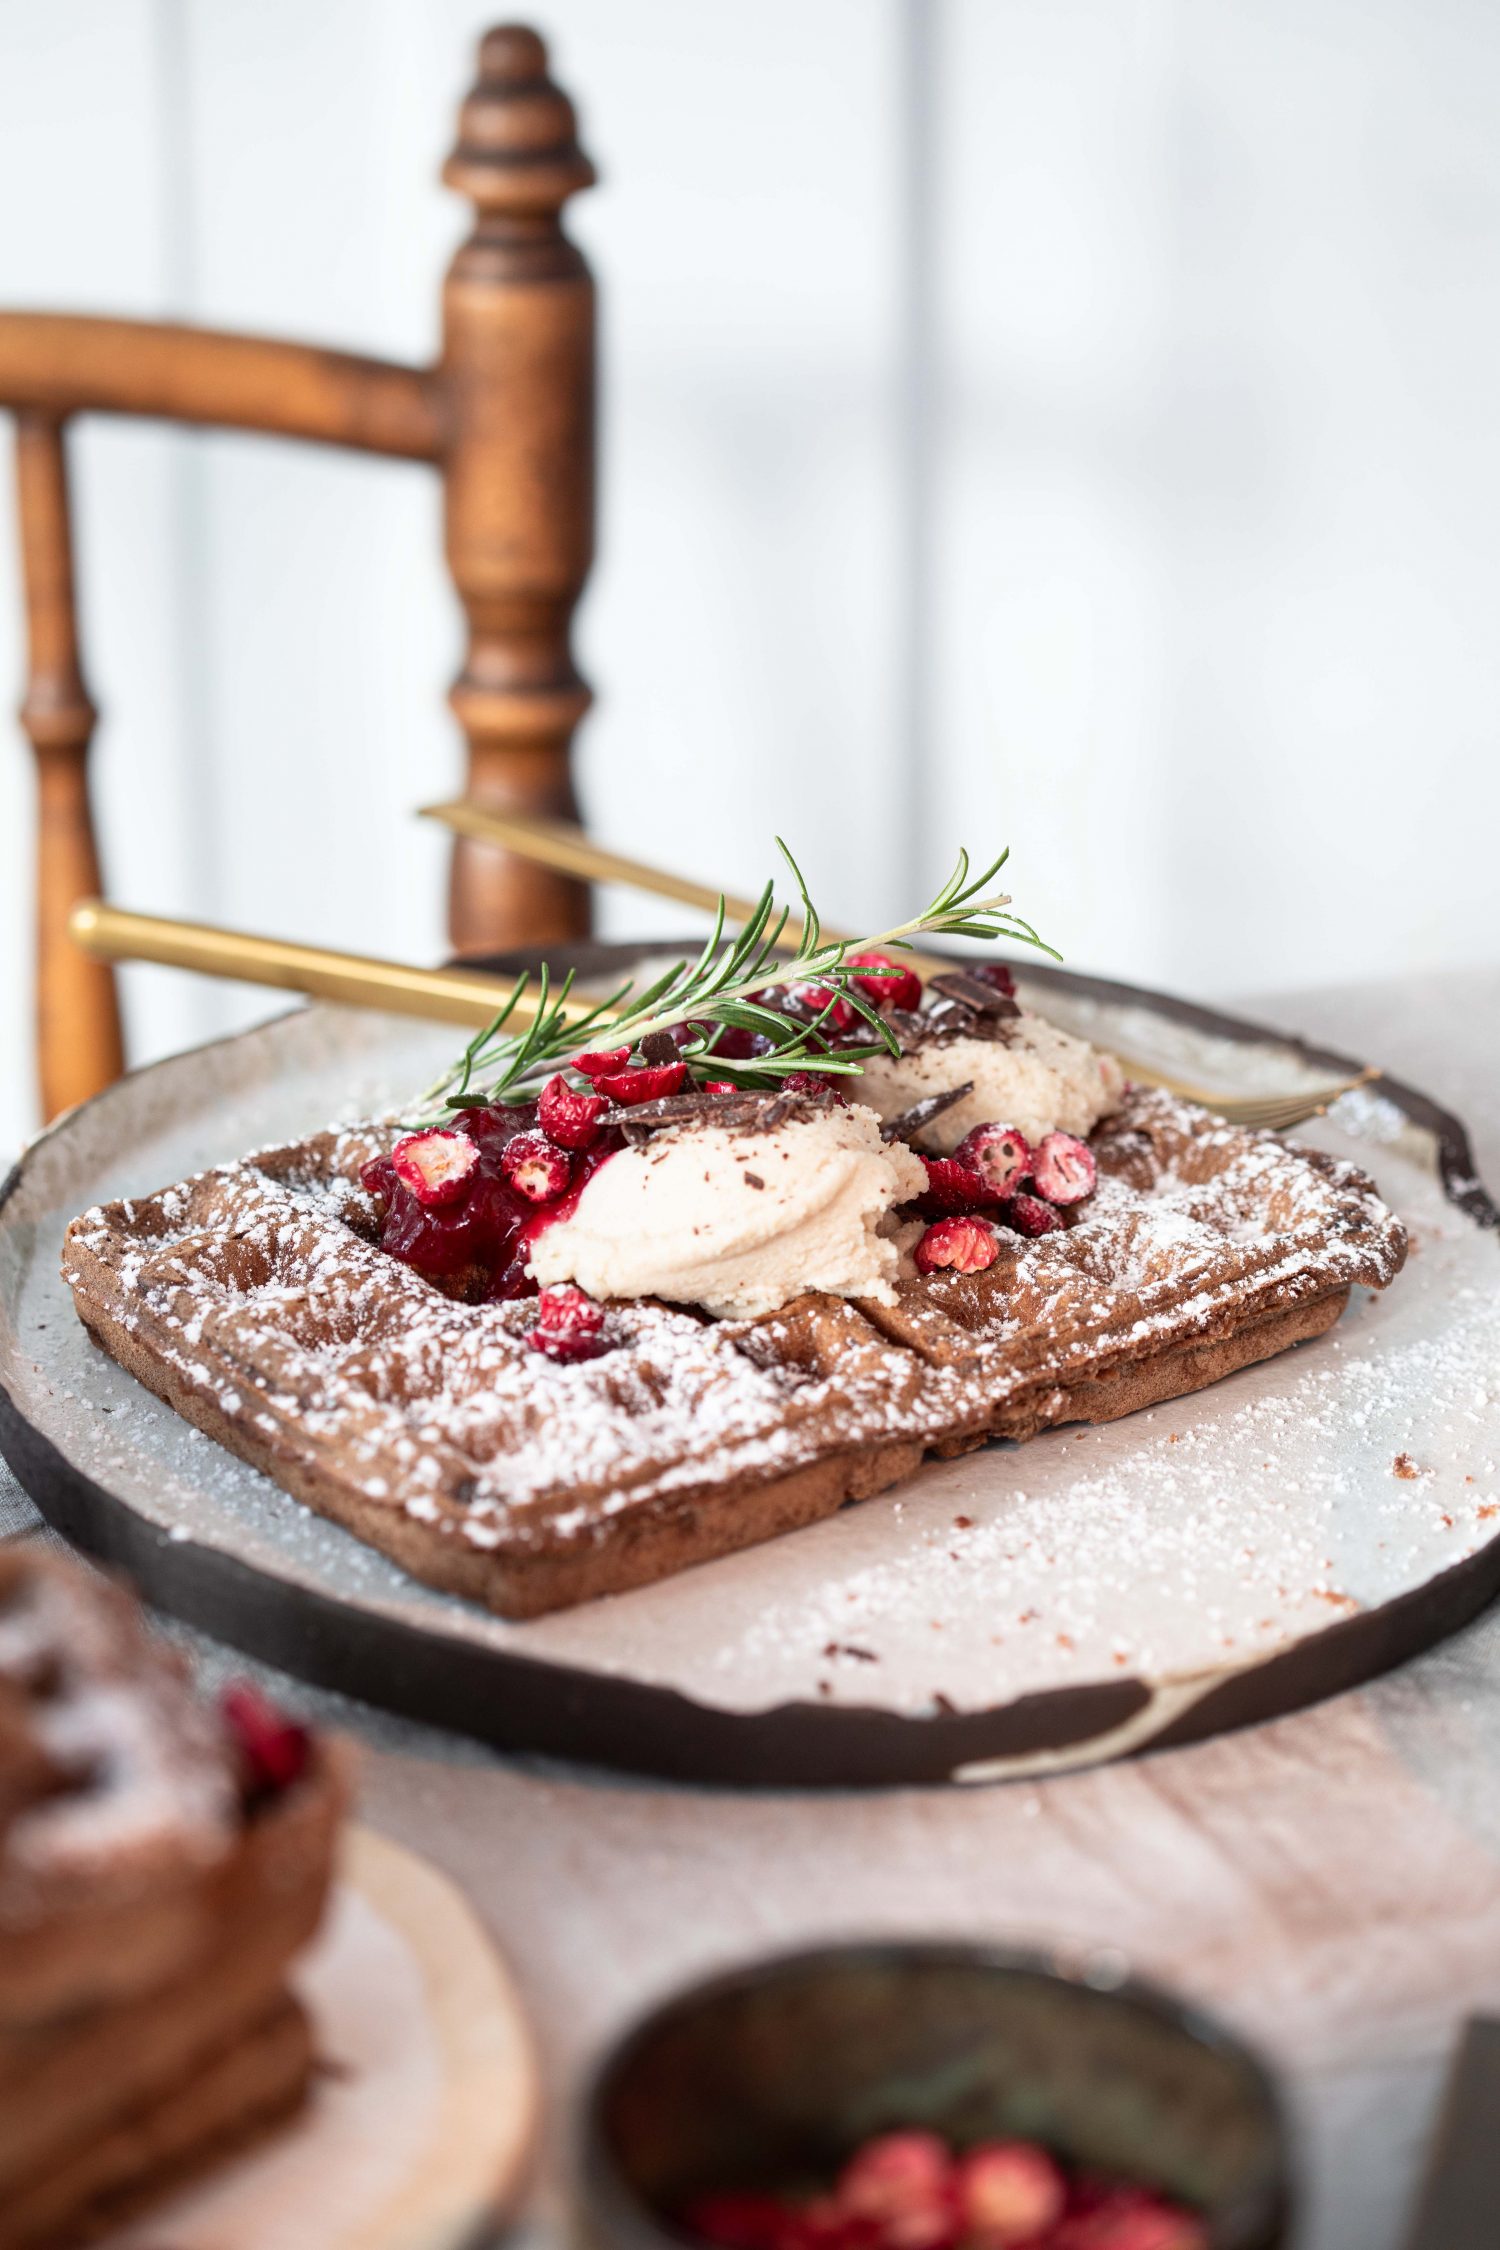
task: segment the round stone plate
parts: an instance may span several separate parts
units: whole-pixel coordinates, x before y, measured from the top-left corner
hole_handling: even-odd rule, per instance
[[[1360,1291],[1330,1334],[1181,1401],[1099,1428],[1075,1427],[925,1467],[905,1484],[810,1528],[638,1591],[521,1624],[425,1589],[180,1420],[87,1340],[57,1273],[68,1218],[98,1200],[148,1191],[255,1147],[410,1100],[453,1050],[451,1030],[317,1007],[132,1075],[54,1126],[27,1153],[0,1200],[0,1445],[45,1514],[68,1538],[129,1569],[155,1604],[300,1677],[496,1743],[695,1779],[787,1785],[986,1779],[1095,1761],[1249,1722],[1340,1690],[1430,1644],[1472,1616],[1500,1587],[1500,1304],[1495,1208],[1474,1176],[1463,1127],[1419,1093],[1389,1081],[1345,1100],[1304,1136],[1364,1164],[1413,1229],[1415,1255],[1383,1297]],[[1196,1082],[1225,1090],[1286,1089],[1351,1073],[1349,1060],[1139,989],[1027,969],[1022,989],[1057,1020]],[[582,970],[620,966],[630,952],[575,948]]]

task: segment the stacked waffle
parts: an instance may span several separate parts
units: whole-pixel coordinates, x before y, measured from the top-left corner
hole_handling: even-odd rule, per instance
[[[345,1788],[329,1750],[278,1719],[252,1691],[232,1692],[219,1712],[197,1700],[172,1654],[149,1636],[130,1597],[77,1566],[32,1549],[0,1553],[0,2250],[77,2242],[201,2162],[294,2109],[306,2092],[312,2059],[309,2024],[285,1984],[290,1961],[315,1931],[325,1901]]]

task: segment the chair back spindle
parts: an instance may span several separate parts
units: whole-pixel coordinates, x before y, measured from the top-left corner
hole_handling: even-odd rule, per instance
[[[461,109],[458,140],[442,176],[474,205],[475,223],[445,277],[441,377],[450,413],[445,548],[469,627],[467,658],[449,698],[468,742],[467,796],[495,809],[578,818],[568,759],[571,739],[591,700],[571,653],[571,619],[592,559],[594,515],[594,289],[587,265],[561,227],[561,208],[596,175],[577,143],[573,106],[550,80],[542,40],[524,27],[504,27],[482,39],[478,80]],[[449,929],[459,952],[482,950],[502,923],[540,942],[579,936],[589,928],[588,892],[577,880],[461,839],[453,858]]]
[[[28,638],[27,687],[19,716],[35,755],[38,803],[36,1010],[41,1099],[48,1117],[72,1105],[118,1075],[124,1066],[120,1017],[114,981],[109,969],[56,937],[74,900],[102,889],[88,785],[87,760],[98,715],[84,683],[79,660],[72,548],[63,422],[40,412],[17,416],[17,490]]]
[[[68,417],[89,410],[251,430],[432,463],[444,478],[446,558],[468,623],[467,655],[450,699],[467,744],[467,793],[489,806],[577,817],[569,763],[572,737],[591,700],[571,658],[571,618],[593,557],[595,293],[586,263],[561,226],[563,204],[594,179],[569,102],[549,77],[545,45],[529,28],[511,25],[486,33],[444,179],[474,206],[474,226],[454,257],[443,288],[443,348],[436,367],[415,368],[294,342],[174,325],[44,313],[0,312],[0,406],[16,414],[20,529],[29,631],[28,683],[21,716],[35,753],[38,787],[37,920],[38,1072],[47,1116],[106,1086],[124,1065],[113,972],[82,955],[66,933],[71,905],[102,888],[88,789],[88,753],[96,720],[78,654],[64,440]],[[584,884],[465,838],[455,846],[448,921],[455,950],[475,952],[586,935],[590,897]]]

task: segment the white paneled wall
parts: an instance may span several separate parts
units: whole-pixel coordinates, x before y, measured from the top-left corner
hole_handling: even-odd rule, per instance
[[[774,829],[793,837],[841,918],[877,918],[935,878],[958,843],[1014,842],[1018,893],[1075,959],[1199,991],[1293,982],[1500,954],[1493,840],[1500,826],[1500,429],[1500,12],[1467,0],[687,0],[553,0],[538,12],[604,182],[572,210],[604,292],[602,558],[581,619],[582,659],[601,696],[581,744],[582,783],[600,834],[746,887],[764,870]],[[442,847],[407,815],[458,771],[442,695],[459,649],[426,472],[264,443],[92,424],[77,449],[86,645],[103,726],[96,767],[111,882],[120,899],[420,957],[439,951]],[[438,280],[464,215],[435,180],[487,8],[455,0],[0,0],[0,301],[182,316],[425,358],[435,343]],[[0,1148],[31,1121],[26,982],[30,785],[18,730],[0,761]],[[131,1045],[142,1056],[263,1011],[263,1000],[131,971]],[[21,682],[11,543],[0,547],[0,681]],[[661,910],[610,899],[611,927],[662,926]]]

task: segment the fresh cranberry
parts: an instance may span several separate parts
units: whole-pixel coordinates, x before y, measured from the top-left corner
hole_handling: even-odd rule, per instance
[[[1189,2212],[1149,2192],[1131,2188],[1108,2194],[1092,2208],[1066,2218],[1048,2239],[1050,2250],[1208,2250],[1208,2235],[1201,2222]]]
[[[1086,1142],[1071,1134],[1055,1131],[1045,1136],[1035,1151],[1032,1172],[1035,1189],[1051,1203],[1065,1207],[1082,1200],[1096,1188],[1097,1170],[1094,1154]]]
[[[871,2216],[848,2209],[834,2192],[819,2196],[793,2210],[794,2233],[783,2245],[783,2250],[887,2250],[887,2238],[881,2222]]]
[[[544,1289],[539,1296],[537,1320],[528,1340],[531,1348],[560,1363],[581,1362],[598,1356],[609,1348],[604,1335],[605,1309],[575,1286]]]
[[[918,1199],[918,1208],[925,1217],[936,1218],[971,1212],[994,1204],[996,1197],[986,1178],[959,1158],[930,1158],[921,1154],[920,1159],[927,1176],[926,1189]]]
[[[572,1151],[588,1148],[598,1136],[599,1124],[609,1104],[602,1093],[581,1094],[569,1087],[565,1078],[559,1074],[550,1079],[541,1094],[538,1104],[538,1122],[545,1136],[560,1148]]]
[[[967,1274],[985,1270],[996,1261],[998,1246],[993,1229],[987,1222],[976,1217],[954,1217],[940,1220],[928,1228],[916,1245],[914,1257],[919,1272],[926,1274],[945,1269]]]
[[[875,2222],[887,2250],[942,2250],[957,2239],[958,2217],[952,2161],[946,2145],[936,2134],[918,2131],[888,2133],[870,2141],[854,2154],[839,2177],[836,2193],[838,2208],[850,2217]]]
[[[888,975],[862,977],[857,980],[864,989],[863,995],[879,1008],[892,1008],[907,1012],[915,1011],[920,1005],[923,989],[920,979],[909,966],[881,952],[864,952],[848,956],[846,965],[850,967],[866,967],[896,972]]]
[[[816,983],[807,983],[788,987],[786,998],[794,1011],[809,1018],[821,1018],[826,1014],[826,1025],[836,1032],[846,1033],[854,1029],[860,1019],[859,1014],[846,996],[836,988]]]
[[[1006,2250],[1044,2235],[1062,2217],[1067,2201],[1066,2183],[1055,2160],[1035,2142],[1013,2141],[984,2144],[969,2151],[958,2164],[957,2189],[964,2241],[975,2250]]]
[[[774,1043],[768,1035],[742,1026],[728,1025],[720,1027],[712,1049],[714,1056],[725,1061],[751,1061],[773,1051]],[[710,1032],[714,1027],[710,1025],[701,1027]]]
[[[538,1106],[534,1102],[514,1105],[488,1105],[464,1109],[455,1114],[454,1125],[480,1144],[482,1149],[500,1149],[519,1133],[537,1130]]]
[[[600,1093],[621,1105],[628,1106],[671,1096],[680,1091],[686,1079],[686,1064],[678,1063],[638,1065],[626,1070],[597,1075],[593,1082]]]
[[[395,1175],[425,1209],[439,1209],[463,1200],[468,1191],[479,1160],[476,1144],[462,1133],[437,1129],[403,1136],[392,1149],[390,1162]]]
[[[238,1750],[248,1793],[254,1797],[277,1795],[291,1786],[305,1772],[311,1753],[311,1738],[305,1728],[287,1718],[253,1684],[240,1680],[223,1689],[219,1707]]]
[[[1057,1211],[1051,1204],[1029,1194],[1023,1193],[1007,1199],[1001,1206],[999,1215],[1006,1225],[1024,1236],[1035,1239],[1057,1229],[1063,1224]]]
[[[1033,1155],[1030,1144],[1017,1128],[996,1122],[988,1122],[975,1126],[954,1151],[955,1160],[981,1175],[997,1197],[1012,1194],[1030,1177]]]
[[[502,1174],[509,1186],[531,1204],[554,1203],[567,1192],[571,1179],[572,1166],[568,1154],[540,1134],[524,1134],[515,1137],[506,1145],[500,1160]]]
[[[1016,996],[1015,976],[1009,966],[1002,962],[965,962],[966,973],[989,985],[1005,998],[1014,1000]]]
[[[716,2250],[782,2250],[792,2212],[779,2198],[766,2194],[724,2193],[699,2197],[681,2212],[681,2229]]]
[[[705,1092],[720,1095],[734,1094],[740,1090],[733,1082],[720,1080],[706,1080],[701,1082],[701,1090]]]
[[[629,1046],[610,1050],[589,1051],[572,1058],[571,1067],[581,1075],[592,1081],[601,1076],[624,1069],[629,1064],[630,1052]]]

